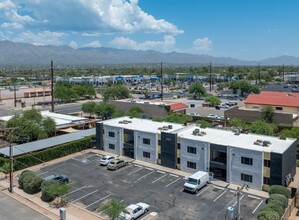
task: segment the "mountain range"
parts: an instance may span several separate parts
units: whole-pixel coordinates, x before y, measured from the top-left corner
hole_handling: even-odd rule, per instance
[[[217,57],[205,55],[199,55],[175,52],[163,53],[151,50],[146,51],[109,48],[104,47],[96,48],[84,48],[74,49],[68,46],[38,46],[26,43],[18,43],[4,40],[6,41],[0,41],[0,65],[15,64],[25,65],[38,64],[48,64],[51,59],[57,64],[144,64],[159,63],[161,62],[171,64],[186,64],[205,65],[211,62],[215,65],[258,65],[259,62],[262,65],[299,65],[299,58],[292,56],[281,56],[279,57],[253,61],[248,61],[240,60],[228,57]]]

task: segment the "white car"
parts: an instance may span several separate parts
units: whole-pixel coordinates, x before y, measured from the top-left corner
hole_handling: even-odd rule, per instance
[[[136,204],[132,204],[125,208],[125,211],[121,212],[118,218],[116,219],[121,220],[134,220],[136,219],[147,212],[148,212],[149,208],[149,205],[145,203],[138,203]]]
[[[219,117],[216,115],[212,114],[209,114],[205,117],[209,118],[216,119]]]
[[[116,159],[116,157],[112,156],[106,156],[102,157],[100,161],[100,165],[105,165],[103,166],[108,165],[108,163]]]

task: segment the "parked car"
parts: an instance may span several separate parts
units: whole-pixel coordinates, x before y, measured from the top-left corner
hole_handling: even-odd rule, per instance
[[[149,209],[149,205],[145,203],[138,203],[136,204],[132,204],[125,208],[125,211],[120,213],[119,218],[118,216],[117,220],[132,220],[136,219],[147,212],[148,212]]]
[[[220,103],[220,108],[226,108],[226,109],[230,108],[230,105],[226,104],[227,103],[222,103],[221,105]]]
[[[109,164],[109,162],[110,162],[116,159],[116,157],[112,156],[106,156],[102,157],[100,161],[100,165],[104,165],[105,166]]]
[[[188,115],[193,116],[200,116],[200,114],[199,113],[191,112],[192,113],[188,113]]]
[[[233,101],[229,101],[228,104],[232,105],[230,106],[234,106],[238,105],[238,103]]]
[[[218,117],[218,116],[213,114],[209,114],[205,117],[213,119],[217,119]]]
[[[69,180],[68,176],[64,175],[55,174],[53,175],[48,176],[42,179],[46,181],[50,180],[54,180],[61,183],[68,183],[69,181]]]
[[[220,110],[222,108],[219,106],[215,106],[216,111],[217,110]]]
[[[128,162],[123,161],[125,160],[116,159],[108,163],[107,168],[109,170],[115,170],[125,166],[128,165]]]

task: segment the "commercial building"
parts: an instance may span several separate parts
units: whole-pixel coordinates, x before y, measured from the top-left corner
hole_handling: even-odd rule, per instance
[[[246,182],[251,188],[260,190],[262,189],[267,190],[272,184],[288,185],[294,176],[296,171],[296,139],[290,139],[282,140],[276,137],[266,136],[251,134],[242,134],[224,130],[207,128],[203,129],[194,124],[184,126],[179,124],[163,122],[155,122],[150,120],[122,117],[97,123],[96,128],[97,147],[109,152],[160,165],[192,173],[199,170],[212,172],[215,178],[220,179],[229,183],[241,185]]]
[[[170,113],[182,114],[186,114],[186,110],[190,107],[189,106],[185,104],[180,102],[162,101],[153,101],[137,99],[124,99],[120,100],[112,101],[111,103],[116,106],[116,107],[125,111],[129,111],[133,107],[138,107],[143,110],[143,114],[146,116],[153,117],[164,117],[166,116]]]
[[[274,108],[274,113],[272,118],[272,122],[279,125],[295,126],[299,125],[298,117],[299,111],[299,93],[285,92],[281,92],[263,91],[259,94],[251,94],[246,98],[244,106],[236,107],[229,109],[224,112],[224,116],[227,118],[239,118],[243,120],[251,122],[257,120],[261,120],[263,117],[262,111],[266,106],[270,106]]]

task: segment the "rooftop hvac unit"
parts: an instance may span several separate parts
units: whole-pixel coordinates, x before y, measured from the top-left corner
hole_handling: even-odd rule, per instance
[[[163,128],[162,127],[158,127],[158,130],[163,130]]]
[[[198,133],[201,131],[198,129],[193,130]]]
[[[168,126],[163,126],[163,129],[168,129]]]
[[[206,132],[202,131],[201,134],[206,135]]]
[[[267,147],[272,143],[268,141],[267,141],[263,141],[262,144],[263,147]]]
[[[132,121],[128,120],[127,123],[132,123]]]
[[[117,123],[122,124],[123,124],[123,121],[120,121]]]
[[[168,125],[168,129],[172,129],[174,127],[172,125]]]
[[[200,133],[196,133],[196,136],[203,136],[205,134]]]

